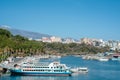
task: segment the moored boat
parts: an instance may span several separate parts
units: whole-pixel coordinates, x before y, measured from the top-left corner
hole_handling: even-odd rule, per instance
[[[12,75],[32,75],[47,76],[71,76],[71,72],[69,68],[64,64],[62,64],[59,62],[55,62],[49,63],[43,62],[37,63],[28,62],[24,63],[20,64],[22,65],[17,65],[17,64],[13,66],[15,67],[10,69]]]
[[[87,73],[88,72],[88,68],[86,67],[79,67],[75,68],[72,68],[69,70],[73,73]]]
[[[120,61],[120,54],[113,54],[112,58],[110,58],[114,61]]]
[[[101,57],[97,60],[102,61],[108,61],[110,59],[103,57]]]

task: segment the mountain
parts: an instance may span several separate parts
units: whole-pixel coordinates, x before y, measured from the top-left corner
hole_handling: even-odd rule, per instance
[[[35,32],[28,31],[22,30],[17,29],[9,27],[9,26],[4,25],[0,25],[0,28],[9,30],[13,35],[19,35],[29,38],[35,39],[39,39],[43,37],[51,37],[51,35],[44,34]]]

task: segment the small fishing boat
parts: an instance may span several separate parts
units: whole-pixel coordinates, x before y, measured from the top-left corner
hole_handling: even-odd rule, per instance
[[[86,67],[79,67],[75,68],[72,68],[69,70],[73,73],[87,73],[88,72],[88,68]]]
[[[101,57],[97,60],[102,61],[108,61],[110,59],[103,57]]]

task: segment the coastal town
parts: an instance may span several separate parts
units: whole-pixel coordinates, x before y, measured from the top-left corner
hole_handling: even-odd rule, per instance
[[[83,38],[82,38],[78,40],[71,38],[66,38],[64,39],[60,37],[53,36],[51,37],[43,37],[40,39],[34,39],[34,40],[39,41],[51,43],[56,42],[67,44],[71,43],[75,43],[79,44],[83,43],[88,45],[92,45],[98,47],[100,47],[109,46],[111,50],[118,50],[119,52],[120,48],[120,40],[107,40],[92,38],[85,38],[87,37]],[[29,38],[29,40],[33,40],[32,38]]]

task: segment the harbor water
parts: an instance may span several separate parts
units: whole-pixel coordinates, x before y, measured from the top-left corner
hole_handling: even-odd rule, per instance
[[[66,57],[61,57],[59,60],[60,62],[65,64],[70,67],[88,67],[89,70],[88,73],[78,73],[80,74],[76,73],[72,74],[72,76],[63,77],[59,77],[55,76],[57,77],[50,76],[44,77],[46,76],[12,76],[9,74],[7,74],[0,76],[0,80],[119,80],[120,78],[120,61],[112,61],[110,60],[106,62],[102,62],[94,60],[84,60],[80,57],[68,56],[64,56]]]

